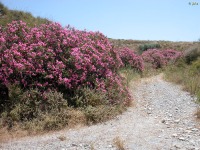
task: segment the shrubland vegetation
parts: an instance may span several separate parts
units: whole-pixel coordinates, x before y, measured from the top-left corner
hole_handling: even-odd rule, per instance
[[[38,122],[40,120],[45,120],[45,124],[43,130],[48,129],[54,129],[66,126],[69,120],[73,116],[69,116],[69,108],[77,109],[83,113],[87,121],[96,123],[111,117],[114,113],[115,109],[121,109],[121,107],[128,106],[130,102],[130,96],[127,89],[123,84],[122,78],[117,73],[118,69],[122,66],[122,62],[115,50],[104,35],[98,32],[91,32],[81,31],[68,27],[63,29],[58,23],[45,24],[32,28],[27,26],[23,21],[14,21],[5,27],[1,27],[0,50],[1,57],[0,62],[0,76],[1,88],[3,92],[0,101],[3,119],[2,124],[12,127],[15,123],[22,122],[26,123],[32,121]]]
[[[184,89],[188,91],[192,94],[196,95],[199,102],[200,102],[200,44],[196,44],[184,52],[184,57],[175,64],[177,65],[171,65],[165,69],[167,79],[176,83],[184,85]]]
[[[139,52],[141,53],[148,50],[149,49],[159,49],[161,46],[158,44],[143,44],[145,45],[140,45],[139,48]]]
[[[125,44],[120,46],[116,44],[113,40],[109,39],[99,32],[80,31],[69,26],[64,28],[60,24],[51,22],[40,18],[35,19],[29,14],[17,11],[14,13],[19,14],[19,18],[13,18],[13,11],[10,11],[1,4],[1,18],[3,14],[3,20],[1,20],[0,33],[0,127],[11,130],[18,125],[22,129],[33,132],[54,130],[61,129],[67,126],[73,126],[76,124],[90,124],[105,121],[121,113],[130,105],[132,100],[128,90],[129,83],[133,77],[143,76],[146,70],[164,68],[170,64],[176,64],[181,65],[184,69],[185,65],[178,63],[183,57],[183,53],[169,48],[164,49],[162,44],[160,44],[160,49],[156,49],[156,45],[151,46],[140,53],[138,50],[140,45],[134,50]],[[188,60],[194,74],[199,69],[199,58],[194,59],[190,52],[183,60]]]
[[[0,28],[1,41],[0,52],[1,56],[0,63],[0,79],[2,92],[0,101],[2,121],[2,126],[6,125],[10,128],[16,124],[23,123],[22,127],[26,129],[30,128],[34,125],[35,129],[44,130],[60,129],[67,125],[70,120],[74,117],[70,111],[75,110],[80,111],[86,123],[97,123],[109,119],[122,111],[125,107],[130,105],[131,98],[124,80],[118,72],[121,69],[128,66],[139,73],[143,72],[145,63],[152,64],[156,68],[160,68],[172,61],[174,61],[182,55],[174,50],[149,50],[140,55],[126,47],[118,49],[114,48],[105,36],[98,32],[92,32],[80,31],[70,27],[63,28],[60,24],[54,23],[44,24],[34,27],[28,27],[25,22],[19,21],[14,21]]]
[[[139,40],[131,40],[115,39],[109,39],[111,43],[112,43],[116,46],[114,47],[127,47],[131,49],[134,49],[136,52],[141,53],[142,53],[140,49],[142,49],[139,47],[146,47],[143,45],[159,45],[160,47],[159,49],[163,50],[168,49],[174,49],[178,51],[184,51],[191,48],[193,45],[199,43],[197,42],[180,42],[164,41],[153,41],[147,40],[149,41],[145,40],[147,41]],[[158,48],[154,47],[152,48],[156,48],[156,49]]]

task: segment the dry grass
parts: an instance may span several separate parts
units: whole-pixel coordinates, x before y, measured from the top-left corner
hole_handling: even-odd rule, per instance
[[[94,145],[94,143],[91,143],[90,146],[90,150],[95,150]]]
[[[57,138],[61,141],[65,141],[66,139],[67,138],[63,135],[61,135]]]
[[[68,123],[68,127],[71,128],[78,125],[81,126],[83,126],[87,124],[87,120],[85,115],[83,111],[76,109],[71,109],[69,112],[70,119],[69,119]]]
[[[116,146],[117,150],[125,150],[124,141],[119,137],[117,137],[113,139],[113,144]]]
[[[0,131],[0,143],[3,143],[13,139],[14,141],[14,139],[18,139],[29,135],[28,132],[23,130],[19,129],[19,127],[16,127],[11,130],[9,131],[8,132],[7,128],[1,128]]]
[[[169,66],[165,71],[165,78],[169,81],[174,82],[174,83],[183,85],[183,90],[187,91],[194,95],[196,95],[199,102],[200,102],[200,76],[196,73],[192,73],[191,68],[193,67],[189,66],[185,66],[184,68],[181,68],[177,66]]]
[[[200,119],[200,108],[198,108],[196,114],[195,114],[197,117],[197,119]]]
[[[141,79],[141,74],[137,71],[129,67],[121,69],[119,73],[122,78],[123,76],[126,86],[128,87],[132,84],[129,84],[133,81],[135,81],[139,79],[140,77]]]

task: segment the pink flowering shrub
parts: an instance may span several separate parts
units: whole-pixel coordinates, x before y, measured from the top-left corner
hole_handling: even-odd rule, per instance
[[[117,85],[118,93],[126,93],[127,91],[122,84],[121,78],[117,75],[116,71],[122,64],[121,60],[116,52],[105,36],[98,32],[89,32],[76,30],[70,27],[62,28],[58,23],[45,24],[32,28],[28,27],[23,21],[13,21],[4,28],[0,27],[0,83],[3,85],[15,84],[19,85],[23,88],[37,88],[43,91],[49,89],[63,89],[66,91],[73,91],[85,86],[105,92],[109,93],[108,89],[114,85]],[[135,62],[131,63],[135,65],[140,65]]]
[[[142,57],[145,63],[151,64],[153,68],[161,68],[166,65],[170,63],[173,63],[174,62],[181,57],[182,57],[182,53],[178,51],[170,49],[164,50],[152,49],[150,49],[142,53]]]
[[[140,71],[143,71],[144,67],[143,61],[141,56],[136,54],[135,53],[134,51],[126,47],[118,49],[118,52],[120,57],[122,61],[124,66],[131,66],[131,67],[136,69]]]

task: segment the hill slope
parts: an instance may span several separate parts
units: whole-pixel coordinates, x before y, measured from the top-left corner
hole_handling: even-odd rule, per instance
[[[132,40],[116,39],[109,39],[111,40],[109,41],[113,43],[115,47],[129,47],[129,48],[134,50],[139,51],[139,47],[144,45],[147,44],[147,45],[152,44],[156,44],[160,45],[160,48],[163,49],[173,49],[181,51],[185,51],[186,50],[191,48],[189,47],[191,47],[198,44],[198,42],[181,42],[165,41],[151,41],[147,40],[149,41],[141,40]]]
[[[25,22],[30,26],[34,26],[35,24],[37,25],[50,22],[49,20],[39,17],[35,18],[37,17],[32,16],[32,14],[27,12],[20,11],[14,10],[10,10],[6,7],[0,2],[0,25],[4,26],[8,23],[9,23],[14,20],[21,20]]]

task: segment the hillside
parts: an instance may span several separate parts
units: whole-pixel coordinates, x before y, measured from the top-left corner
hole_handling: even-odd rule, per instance
[[[31,13],[20,11],[14,10],[10,10],[6,7],[0,2],[0,25],[4,26],[8,23],[9,23],[14,20],[21,20],[25,22],[30,26],[34,26],[35,24],[37,25],[50,22],[50,21],[44,18],[38,17],[37,18],[32,15]]]
[[[195,102],[200,100],[200,42],[147,41],[114,39],[108,39],[103,33],[97,32],[83,31],[69,27],[64,28],[61,24],[52,22],[46,19],[35,17],[29,13],[21,11],[10,10],[0,3],[0,149],[11,149],[9,148],[23,149],[33,145],[37,146],[37,149],[58,149],[63,148],[62,143],[68,144],[70,149],[83,149],[83,144],[87,145],[85,149],[105,149],[108,144],[108,149],[114,149],[116,143],[123,143],[121,148],[126,147],[132,149],[148,149],[144,146],[148,146],[151,149],[161,149],[164,141],[166,144],[166,149],[179,147],[184,149],[180,145],[187,147],[192,143],[194,149],[200,145],[198,138],[200,127],[193,119],[200,118],[200,110]],[[58,129],[63,135],[56,135],[54,144],[48,145],[53,141],[37,139],[39,143],[27,140],[28,143],[22,141],[18,146],[15,142],[20,137],[36,135],[47,133],[50,138],[49,134]],[[79,133],[80,141],[85,143],[79,143],[77,136],[71,135],[61,129],[71,129],[82,126]],[[94,139],[88,141],[84,139],[85,135],[95,132],[102,134],[102,138],[98,133]],[[189,92],[189,93],[183,91],[176,86],[165,81],[163,76],[170,81],[183,85],[183,89]],[[156,140],[156,148],[152,144],[152,139],[158,137]],[[181,127],[185,131],[189,130],[190,134],[180,132]],[[104,126],[106,122],[112,121],[111,126]],[[98,129],[90,130],[90,125],[93,129],[97,125]],[[128,131],[136,131],[130,135]],[[145,141],[137,141],[137,139],[145,139]],[[121,130],[121,134],[114,134]],[[154,76],[145,80],[145,77]],[[106,129],[110,129],[115,132],[110,132]],[[163,72],[158,76],[154,75]],[[108,138],[104,135],[111,135]],[[14,142],[9,142],[12,138]],[[166,142],[166,138],[171,140]],[[190,137],[192,141],[189,144]],[[76,140],[71,139],[73,136]],[[192,96],[188,96],[191,92]],[[5,144],[1,143],[9,141]],[[133,141],[137,143],[129,143]],[[101,141],[105,139],[108,141]]]
[[[193,46],[198,44],[198,42],[181,42],[165,41],[151,41],[147,40],[149,41],[141,40],[133,40],[117,39],[109,39],[114,45],[116,47],[129,47],[131,49],[138,51],[140,46],[144,45],[145,44],[156,44],[160,45],[160,48],[163,49],[174,49],[179,51],[183,51],[189,49],[191,48],[189,47],[193,47]]]

